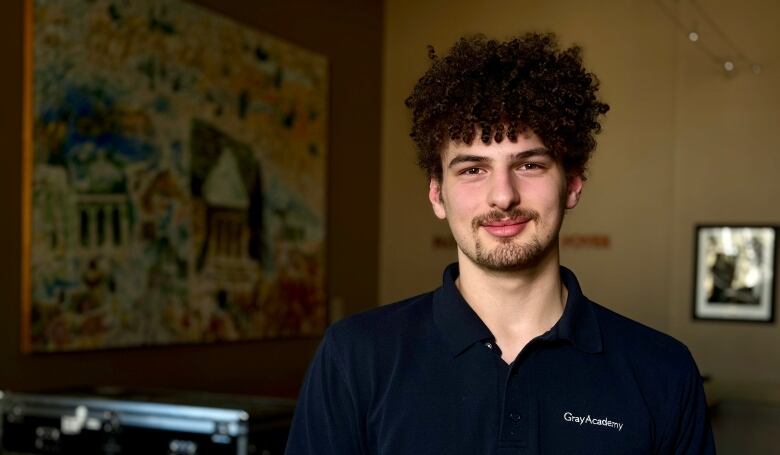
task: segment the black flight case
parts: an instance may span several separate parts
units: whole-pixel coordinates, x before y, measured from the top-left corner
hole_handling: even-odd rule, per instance
[[[0,392],[0,455],[56,454],[76,455],[283,455],[294,406],[293,400],[222,395],[153,391],[129,391],[122,389],[96,389],[96,390],[49,394]]]

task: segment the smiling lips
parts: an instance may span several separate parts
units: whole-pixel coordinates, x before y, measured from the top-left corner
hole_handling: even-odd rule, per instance
[[[524,230],[530,219],[526,218],[521,218],[517,219],[512,219],[483,222],[482,226],[486,231],[494,236],[499,237],[506,238],[514,236],[518,234]]]

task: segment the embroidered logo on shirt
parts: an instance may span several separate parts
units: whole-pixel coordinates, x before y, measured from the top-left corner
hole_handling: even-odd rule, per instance
[[[579,416],[575,415],[571,412],[568,411],[563,414],[563,418],[565,421],[575,423],[581,426],[587,424],[614,428],[621,432],[624,423],[609,420],[607,417],[601,418],[592,418],[590,414],[586,416]]]

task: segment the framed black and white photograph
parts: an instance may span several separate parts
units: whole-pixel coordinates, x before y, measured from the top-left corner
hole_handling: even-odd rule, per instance
[[[772,322],[774,318],[774,295],[776,264],[776,236],[777,230],[776,226],[696,225],[695,244],[694,319],[764,322]]]

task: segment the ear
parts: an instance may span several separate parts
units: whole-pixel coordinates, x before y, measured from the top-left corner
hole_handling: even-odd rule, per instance
[[[575,175],[568,178],[567,183],[566,206],[567,209],[573,209],[578,203],[581,196],[583,185],[583,177],[580,175]]]
[[[446,219],[446,212],[445,207],[443,201],[441,183],[435,178],[431,178],[429,182],[429,191],[428,196],[435,214],[439,219]]]

